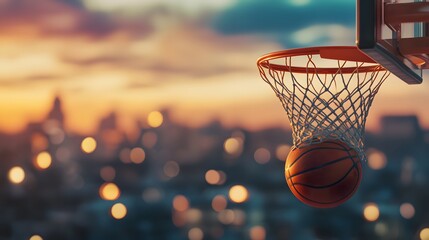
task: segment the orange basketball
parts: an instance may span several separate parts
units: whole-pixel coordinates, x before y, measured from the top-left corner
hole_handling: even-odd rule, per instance
[[[293,149],[288,155],[285,166],[285,175],[288,186],[294,195],[302,202],[313,207],[324,208],[328,208],[335,207],[343,203],[351,197],[356,191],[360,183],[362,175],[362,168],[360,159],[357,152],[341,141],[335,140],[328,140],[318,144],[314,144]]]

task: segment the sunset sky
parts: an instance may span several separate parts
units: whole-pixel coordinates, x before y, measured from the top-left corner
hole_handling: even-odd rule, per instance
[[[56,94],[62,97],[67,127],[71,132],[90,133],[94,131],[99,119],[114,111],[119,113],[124,128],[135,118],[142,119],[152,110],[170,109],[173,120],[193,126],[204,124],[216,118],[228,126],[240,126],[257,129],[273,126],[285,126],[289,124],[280,103],[268,85],[260,79],[256,65],[256,59],[263,54],[288,48],[324,45],[355,45],[355,0],[180,0],[19,0],[0,0],[0,131],[15,132],[23,129],[29,121],[38,121],[45,117]],[[394,77],[385,83],[375,101],[368,122],[369,129],[376,129],[379,117],[385,114],[417,114],[425,127],[429,127],[429,75],[423,85],[409,86]]]

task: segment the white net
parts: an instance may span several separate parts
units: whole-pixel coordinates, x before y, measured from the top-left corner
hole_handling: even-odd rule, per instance
[[[366,160],[364,149],[364,140],[365,124],[370,107],[380,87],[389,74],[381,65],[361,62],[325,59],[321,60],[319,55],[292,56],[286,56],[265,60],[258,64],[261,77],[270,85],[280,100],[289,118],[292,129],[294,147],[317,143],[330,139],[336,139],[346,143],[358,152],[362,160]],[[293,63],[304,67],[304,72],[297,74]],[[329,71],[324,71],[326,66],[330,66]],[[315,65],[317,61],[319,68]]]

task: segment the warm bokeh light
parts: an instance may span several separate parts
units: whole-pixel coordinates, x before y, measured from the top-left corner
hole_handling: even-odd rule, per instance
[[[202,230],[199,228],[193,228],[188,231],[188,236],[189,240],[202,240],[204,238],[204,234]]]
[[[246,219],[246,215],[244,211],[239,209],[235,209],[233,211],[234,213],[234,217],[233,224],[239,226],[243,225],[244,224]]]
[[[279,145],[276,149],[276,158],[281,161],[285,161],[290,151],[291,147],[292,146],[285,144],[281,144],[283,145]]]
[[[43,135],[39,133],[36,133],[31,136],[31,147],[33,152],[38,152],[46,150],[48,147],[48,142],[47,138]]]
[[[119,156],[120,160],[124,163],[129,163],[131,162],[130,155],[130,151],[132,151],[128,148],[124,148],[120,151]]]
[[[193,224],[197,223],[202,220],[203,215],[202,211],[200,209],[192,208],[186,211],[186,215],[185,217],[187,222]]]
[[[131,162],[135,163],[136,164],[142,163],[145,159],[146,155],[144,150],[141,148],[135,147],[137,148],[133,148],[130,152],[130,158]]]
[[[49,168],[52,162],[52,158],[49,152],[44,151],[42,152],[41,152],[37,155],[35,163],[36,167],[40,169],[45,169]]]
[[[9,170],[8,177],[11,183],[12,182],[14,184],[19,184],[23,182],[25,178],[25,172],[22,167],[16,166],[14,167],[13,167]]]
[[[55,128],[51,130],[49,134],[49,138],[51,142],[52,143],[57,145],[62,143],[63,142],[65,138],[65,132],[58,128]]]
[[[176,177],[179,173],[180,171],[180,167],[178,163],[174,161],[168,161],[168,162],[164,164],[163,169],[165,176],[169,177],[170,178]]]
[[[227,205],[227,200],[224,196],[220,195],[216,195],[212,200],[212,204],[211,204],[214,211],[219,212],[225,209],[226,209]]]
[[[241,185],[234,185],[236,186],[232,186],[229,191],[229,197],[233,202],[238,203],[242,203],[246,201],[248,199],[249,195],[247,188]]]
[[[376,222],[374,229],[375,227],[375,230],[376,234],[382,237],[386,235],[387,234],[389,230],[387,224],[382,222],[378,222],[377,224]]]
[[[152,132],[147,132],[143,134],[142,139],[141,141],[143,146],[150,149],[151,148],[153,148],[156,144],[158,140],[158,137],[156,133]]]
[[[268,163],[271,157],[271,154],[268,149],[264,148],[259,148],[255,151],[254,156],[254,158],[256,162],[260,164],[264,164]]]
[[[225,172],[221,171],[216,171],[219,173],[220,179],[217,185],[221,185],[225,183],[227,179],[227,176]]]
[[[423,240],[429,240],[429,228],[423,228],[420,232],[420,239]]]
[[[401,216],[405,218],[406,219],[410,219],[414,217],[415,213],[415,209],[413,205],[409,203],[402,203],[400,207],[400,212]]]
[[[153,128],[156,128],[162,125],[163,121],[163,115],[158,111],[152,111],[154,112],[150,112],[147,118],[148,125]]]
[[[43,240],[43,238],[39,235],[34,235],[30,237],[29,240]]]
[[[172,215],[172,221],[175,226],[181,228],[179,227],[183,227],[186,223],[186,214],[182,212],[173,212]]]
[[[221,176],[219,172],[215,170],[211,169],[213,170],[208,170],[205,174],[205,179],[207,182],[208,183],[213,185],[218,184],[219,184],[221,180]]]
[[[106,166],[100,169],[100,175],[103,180],[107,182],[113,181],[116,175],[116,170],[112,167],[110,166]]]
[[[221,223],[226,225],[231,224],[233,223],[235,218],[235,214],[233,210],[229,209],[225,209],[218,213],[218,219]]]
[[[116,203],[111,207],[111,211],[110,211],[113,218],[118,219],[122,219],[126,216],[127,212],[127,209],[125,205],[121,203]]]
[[[88,154],[94,152],[97,146],[97,143],[95,139],[91,137],[87,137],[82,141],[81,146],[82,151]]]
[[[253,240],[264,240],[266,237],[266,231],[264,227],[262,226],[254,226],[250,229],[249,233],[250,239]]]
[[[187,198],[185,196],[181,195],[178,195],[174,197],[173,202],[173,206],[174,210],[179,211],[186,211],[189,207],[189,202]]]
[[[116,184],[112,183],[105,183],[101,185],[99,189],[99,193],[100,197],[104,200],[115,200],[119,198],[120,196],[120,190]]]
[[[241,141],[243,141],[239,138],[234,138],[232,137],[225,140],[224,144],[224,148],[225,152],[231,155],[238,155],[241,153],[242,149],[242,145]]]
[[[371,169],[375,170],[379,170],[383,169],[386,165],[387,163],[387,159],[384,153],[380,151],[374,149],[370,149],[369,151],[368,149],[368,165]]]
[[[366,220],[369,221],[376,221],[379,217],[380,214],[378,206],[374,203],[369,203],[365,205],[364,208],[363,214]]]

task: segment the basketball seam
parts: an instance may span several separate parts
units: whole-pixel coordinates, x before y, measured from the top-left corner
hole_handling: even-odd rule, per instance
[[[291,183],[291,186],[295,189],[296,193],[297,193],[303,198],[311,202],[316,203],[321,205],[325,205],[333,203],[342,202],[343,200],[348,198],[351,197],[350,194],[345,195],[345,196],[340,199],[335,201],[323,202],[317,201],[309,198],[303,195],[295,186],[295,184],[292,179],[290,179]],[[354,192],[356,188],[357,184],[355,184],[355,186],[350,193]],[[359,182],[359,177],[357,181]]]
[[[319,148],[315,147],[317,148],[313,148],[306,151],[300,154],[289,166],[290,167],[291,167],[302,157],[306,154],[312,151],[319,150],[342,150],[347,152],[349,150],[342,148],[326,147],[317,147]]]
[[[350,172],[355,168],[355,164],[350,167],[350,168],[340,179],[333,183],[326,185],[316,186],[308,184],[302,183],[301,183],[298,182],[293,184],[297,185],[301,185],[306,187],[315,188],[325,188],[330,187],[337,184],[338,183],[345,179]]]
[[[316,167],[310,168],[294,174],[294,175],[289,176],[289,178],[292,178],[299,175],[316,170],[320,169],[327,166],[334,164],[338,162],[340,162],[347,159],[348,158],[352,158],[357,157],[357,155],[353,156],[349,156],[342,157],[323,164]]]

